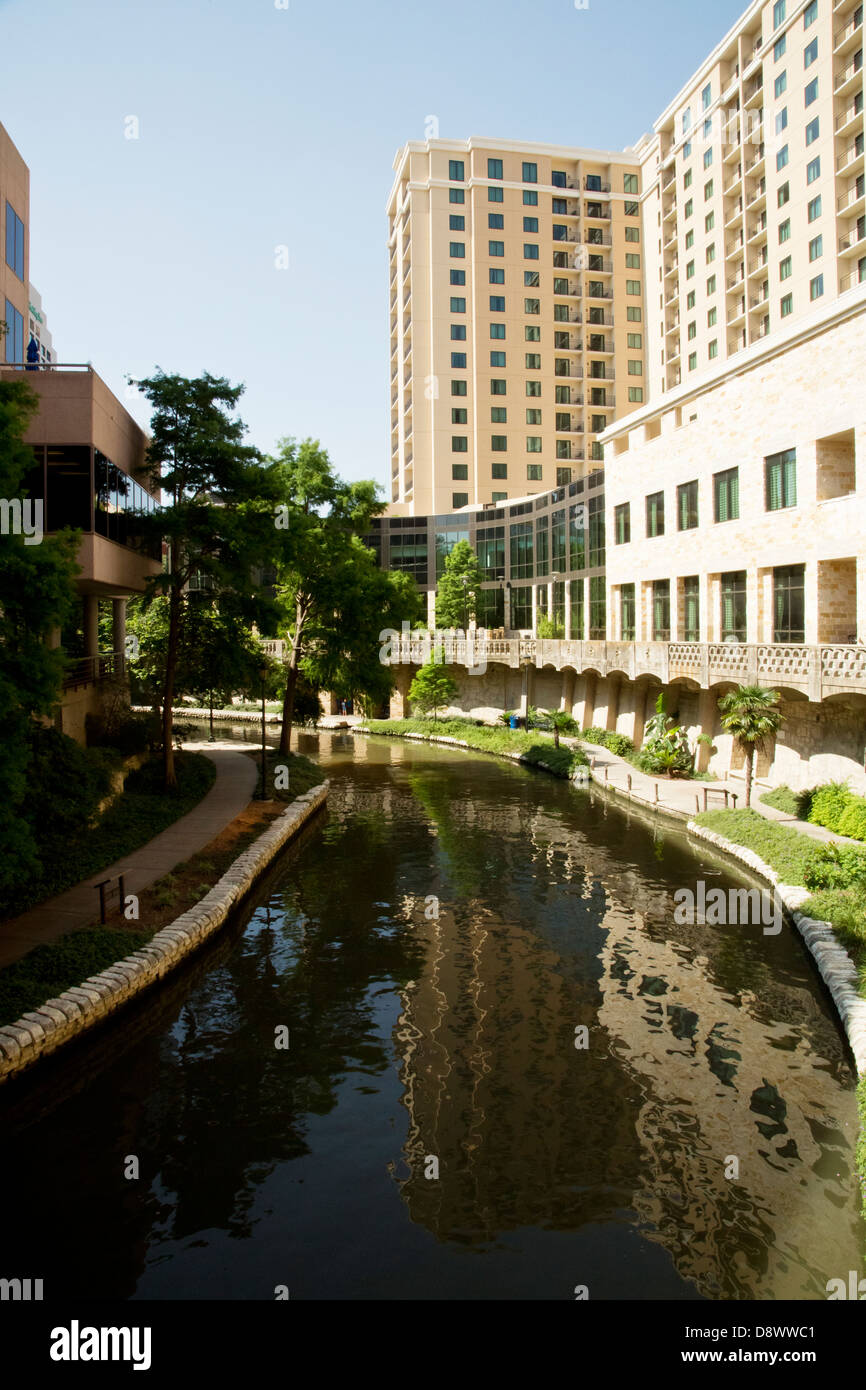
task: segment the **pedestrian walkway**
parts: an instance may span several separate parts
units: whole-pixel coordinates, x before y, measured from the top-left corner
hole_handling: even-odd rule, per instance
[[[56,939],[72,929],[88,925],[99,919],[99,896],[96,886],[100,881],[123,875],[125,893],[138,894],[202,849],[248,806],[255,789],[258,773],[256,763],[234,744],[218,741],[214,744],[203,742],[184,742],[184,751],[201,751],[216,764],[216,781],[198,805],[143,846],[74,887],[20,915],[0,924],[0,969],[27,954],[34,946]]]
[[[742,779],[719,779],[713,783],[700,780],[658,778],[640,771],[626,760],[602,746],[591,744],[578,739],[563,739],[570,744],[580,746],[588,756],[597,780],[638,802],[689,819],[705,809],[725,809],[724,790],[728,791],[728,806],[743,809],[745,802],[745,788]],[[767,788],[753,784],[751,809],[770,821],[783,824],[817,841],[826,842],[832,841],[864,848],[863,843],[832,832],[823,827],[799,819],[761,802],[760,797]],[[705,790],[707,803],[704,807]]]

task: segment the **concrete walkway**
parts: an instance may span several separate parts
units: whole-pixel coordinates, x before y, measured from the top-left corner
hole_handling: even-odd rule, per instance
[[[110,879],[116,905],[116,877],[123,873],[125,894],[140,893],[181,863],[200,851],[248,806],[255,789],[258,775],[256,763],[231,742],[184,742],[184,751],[201,751],[216,764],[217,774],[214,784],[198,805],[145,845],[74,887],[15,918],[0,923],[0,969],[27,954],[34,946],[56,939],[72,929],[99,921],[99,895],[95,887],[101,880]]]
[[[714,782],[660,778],[642,772],[606,748],[576,739],[562,739],[563,742],[579,746],[588,756],[597,778],[611,787],[630,796],[635,802],[657,807],[689,818],[704,810],[704,788],[707,792],[707,809],[725,809],[724,789],[728,791],[728,806],[734,807],[733,794],[737,797],[736,807],[744,808],[745,787],[741,779],[720,779]],[[866,849],[863,843],[830,831],[823,827],[797,818],[761,802],[760,797],[768,788],[753,784],[751,809],[771,821],[783,824],[817,841],[826,842],[833,841]]]

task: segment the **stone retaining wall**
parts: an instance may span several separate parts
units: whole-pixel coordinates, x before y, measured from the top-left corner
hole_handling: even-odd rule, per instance
[[[732,843],[720,835],[690,820],[687,827],[690,834],[710,844],[743,863],[774,886],[776,893],[800,932],[834,1001],[847,1036],[859,1075],[866,1075],[866,1001],[858,992],[858,973],[847,951],[835,936],[831,923],[807,917],[798,910],[811,894],[807,888],[782,883],[777,873],[749,848]]]
[[[239,856],[203,899],[155,935],[144,947],[8,1025],[0,1028],[0,1083],[97,1024],[164,976],[224,924],[232,911],[244,899],[281,849],[327,800],[328,781],[296,798],[263,833]]]

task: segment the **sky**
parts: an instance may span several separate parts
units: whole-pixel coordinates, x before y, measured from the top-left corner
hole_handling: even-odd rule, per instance
[[[585,9],[568,0],[443,0],[433,3],[338,0],[19,0],[0,0],[0,49],[4,54],[0,118],[31,170],[31,280],[40,293],[60,362],[90,362],[145,427],[149,405],[126,384],[159,368],[190,376],[207,370],[247,386],[239,407],[251,443],[270,453],[281,436],[318,438],[344,478],[389,476],[387,202],[396,151],[436,117],[441,138],[492,137],[618,150],[636,142],[746,7],[740,0],[704,5],[691,0],[589,0]]]

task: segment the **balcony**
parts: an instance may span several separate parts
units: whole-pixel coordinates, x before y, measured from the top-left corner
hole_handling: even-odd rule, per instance
[[[664,221],[676,216],[677,206],[675,199],[672,199],[663,205],[663,209],[662,216]]]
[[[665,336],[678,331],[680,323],[680,319],[679,315],[677,315],[667,321],[665,332]]]
[[[747,163],[745,171],[747,176],[752,175],[757,176],[758,172],[764,167],[764,146],[763,142],[758,147],[754,159],[749,163]]]
[[[663,250],[667,253],[671,248],[675,248],[677,244],[678,235],[676,222],[674,223],[671,228],[668,238],[663,245]]]
[[[671,287],[671,291],[668,297],[664,302],[664,307],[666,308],[674,304],[678,304],[679,296],[679,284],[677,279]]]
[[[856,85],[861,80],[862,66],[862,52],[844,68],[836,77],[834,83],[834,96],[844,96],[853,92]]]
[[[744,106],[747,109],[760,104],[763,98],[763,83],[762,76],[758,76],[750,81],[744,89]]]
[[[581,239],[584,245],[591,246],[599,246],[610,247],[612,244],[611,236],[602,234],[591,234],[586,232]]]
[[[609,206],[605,207],[591,203],[584,203],[584,218],[588,220],[611,220],[611,211]]]
[[[597,186],[593,187],[590,186],[588,176],[583,179],[583,186],[585,191],[591,193],[599,193],[603,194],[612,192],[610,183],[599,180]]]
[[[729,242],[726,246],[725,256],[727,260],[742,255],[744,244],[744,240],[742,233],[733,241]]]
[[[834,34],[833,49],[834,56],[841,56],[857,47],[858,41],[862,41],[863,29],[863,16],[861,4],[850,21]]]
[[[612,291],[599,285],[597,286],[590,283],[586,291],[587,297],[594,299],[612,299]]]
[[[760,182],[754,190],[748,195],[746,207],[751,211],[756,211],[766,204],[766,178],[761,178]]]
[[[858,267],[858,269],[849,273],[840,280],[839,288],[840,294],[866,283],[866,271],[862,270]]]
[[[750,263],[748,274],[749,279],[755,276],[768,273],[768,258],[765,247],[765,252],[764,256]]]
[[[861,224],[849,230],[844,236],[839,239],[838,246],[840,256],[846,256],[854,254],[862,254],[866,247],[866,226],[862,225],[862,218]]]
[[[858,129],[862,129],[863,123],[863,95],[861,91],[856,96],[854,101],[846,107],[844,111],[838,114],[835,119],[835,134],[840,135],[846,134],[854,135]]]
[[[742,182],[742,164],[738,163],[736,171],[728,182],[724,186],[723,191],[726,197],[732,194],[738,189]]]
[[[759,245],[767,240],[767,226],[766,213],[764,213],[757,223],[751,224],[748,229],[747,238],[749,245],[755,244]]]
[[[727,292],[731,292],[743,286],[745,278],[743,265],[741,264],[737,272],[726,280],[726,288]]]
[[[725,228],[729,229],[735,226],[742,218],[744,207],[743,198],[738,198],[733,206],[725,212]]]
[[[863,134],[861,133],[852,145],[848,146],[836,160],[836,173],[844,172],[850,175],[860,172],[863,168],[864,152]]]

